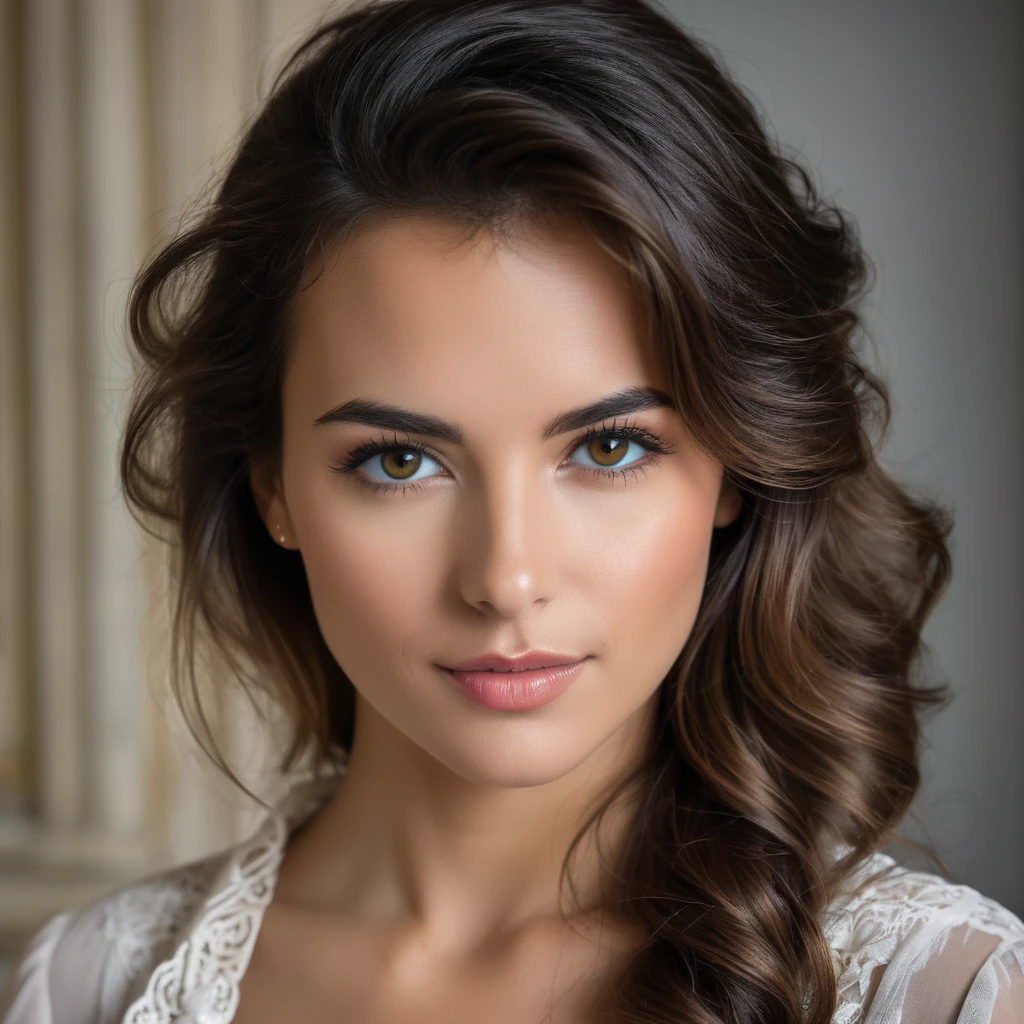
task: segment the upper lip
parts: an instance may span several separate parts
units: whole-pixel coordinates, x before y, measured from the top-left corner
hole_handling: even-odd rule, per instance
[[[531,650],[522,654],[510,657],[497,653],[486,654],[443,667],[458,671],[488,670],[505,671],[538,669],[575,663],[583,659],[579,657],[546,650]]]

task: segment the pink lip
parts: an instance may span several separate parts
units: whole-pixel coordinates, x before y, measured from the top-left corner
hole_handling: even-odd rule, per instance
[[[518,671],[498,670],[469,670],[441,668],[468,698],[486,708],[507,711],[526,711],[541,707],[551,702],[568,688],[581,672],[583,665],[590,659],[586,657],[573,663],[549,667]]]
[[[546,650],[530,650],[520,655],[511,657],[496,653],[487,654],[442,667],[456,671],[470,671],[489,670],[505,672],[541,669],[573,664],[581,660],[579,656],[569,655]]]

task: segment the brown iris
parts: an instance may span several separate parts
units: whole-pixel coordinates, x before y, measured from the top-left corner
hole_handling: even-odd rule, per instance
[[[599,464],[605,466],[612,466],[621,461],[622,456],[628,448],[629,443],[628,439],[609,437],[598,437],[592,439],[588,444],[588,454]]]
[[[421,464],[422,458],[420,453],[414,450],[404,449],[400,450],[392,450],[381,456],[381,464],[387,474],[398,479],[405,479],[414,474]]]

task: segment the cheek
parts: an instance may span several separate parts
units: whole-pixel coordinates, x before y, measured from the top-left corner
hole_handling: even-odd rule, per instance
[[[580,561],[591,568],[590,590],[600,597],[601,617],[606,621],[608,637],[614,644],[617,660],[620,656],[633,665],[644,665],[655,674],[670,667],[689,634],[698,611],[706,579],[714,511],[702,493],[678,483],[659,494],[657,499],[629,509],[629,514],[595,524],[582,533],[589,551]]]
[[[424,543],[422,529],[404,530],[383,510],[375,509],[372,503],[341,502],[336,495],[305,502],[302,525],[297,524],[302,541],[302,554],[315,612],[324,639],[341,667],[353,679],[379,676],[381,667],[394,667],[406,658],[417,630],[423,628],[428,609],[435,603],[434,588],[443,571],[436,561],[443,556],[438,545]]]

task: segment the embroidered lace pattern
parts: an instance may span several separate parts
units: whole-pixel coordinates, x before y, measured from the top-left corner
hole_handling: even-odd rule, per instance
[[[171,870],[118,891],[101,905],[100,933],[108,943],[109,954],[102,985],[101,1006],[108,1007],[122,1005],[131,983],[144,974],[174,935],[179,933],[211,888],[228,853]]]
[[[269,815],[255,834],[224,857],[169,876],[164,888],[126,891],[115,899],[107,913],[110,934],[116,933],[117,955],[138,979],[152,964],[152,950],[180,935],[184,936],[172,953],[153,968],[144,989],[122,1018],[122,1024],[230,1024],[238,1006],[240,981],[252,954],[264,910],[271,900],[283,852],[291,831],[324,805],[337,780],[322,780],[294,788],[278,811]],[[904,869],[879,852],[862,864],[827,912],[822,926],[833,950],[840,998],[831,1024],[861,1024],[873,968],[888,965],[908,935],[928,922],[966,923],[1000,938],[1024,943],[1024,924],[1006,909],[967,886],[951,884],[934,875]],[[937,928],[937,942],[920,947],[921,958],[938,951],[949,929]],[[204,892],[209,896],[196,907]]]

